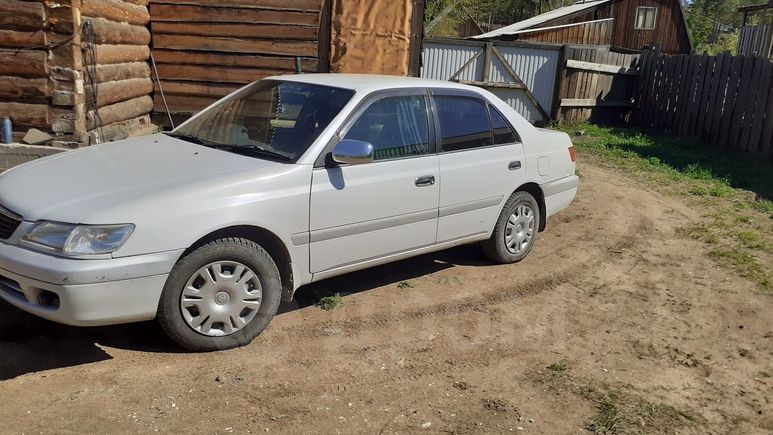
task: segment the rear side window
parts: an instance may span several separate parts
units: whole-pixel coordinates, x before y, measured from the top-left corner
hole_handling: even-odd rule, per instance
[[[492,129],[494,138],[494,143],[495,145],[516,143],[520,141],[509,123],[497,109],[491,105],[489,105],[489,111],[491,118]]]
[[[442,151],[453,151],[483,147],[493,145],[494,141],[491,129],[488,110],[486,102],[476,98],[469,97],[440,95],[434,97],[437,107],[442,137]]]
[[[357,140],[372,143],[374,150],[374,160],[383,160],[401,158],[429,154],[430,150],[427,107],[425,96],[399,96],[397,97],[387,97],[377,101],[371,105],[364,111],[346,134],[345,139]]]

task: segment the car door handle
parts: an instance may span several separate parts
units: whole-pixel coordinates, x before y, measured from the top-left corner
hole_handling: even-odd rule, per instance
[[[513,161],[509,163],[508,169],[511,170],[516,170],[520,169],[522,165],[521,162],[522,161]]]
[[[415,185],[418,187],[424,187],[431,186],[435,184],[435,177],[433,176],[423,176],[415,179]]]

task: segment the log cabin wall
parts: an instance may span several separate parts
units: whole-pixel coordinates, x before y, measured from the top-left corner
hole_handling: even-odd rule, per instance
[[[150,70],[146,63],[149,55],[149,42],[147,0],[89,0],[31,1],[5,0],[0,3],[0,116],[10,116],[13,122],[15,140],[20,140],[29,128],[37,128],[53,136],[52,144],[72,147],[121,138],[150,127],[148,114],[152,107]],[[84,42],[83,34],[89,35]]]
[[[146,133],[151,128],[149,114],[152,110],[153,83],[148,62],[149,54],[150,33],[147,28],[150,18],[147,6],[149,0],[81,0],[81,19],[84,24],[82,35],[84,83],[86,113],[85,122],[90,144],[120,139],[137,134]]]
[[[29,128],[36,128],[51,134],[58,144],[76,145],[86,141],[83,99],[83,85],[80,62],[79,38],[76,31],[79,25],[79,0],[54,2],[5,0],[0,3],[0,116],[9,116],[13,122],[14,140],[18,142]]]
[[[181,118],[187,117],[246,84],[271,75],[292,73],[295,68],[295,56],[301,56],[303,72],[326,71],[328,63],[326,57],[329,34],[329,0],[150,0],[152,50],[167,103],[171,112]],[[157,88],[154,97],[155,108],[154,121],[160,124],[168,123],[161,94]]]

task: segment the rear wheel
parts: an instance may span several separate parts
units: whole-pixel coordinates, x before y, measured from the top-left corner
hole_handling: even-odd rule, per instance
[[[485,254],[494,261],[501,263],[511,263],[519,261],[526,257],[532,248],[537,238],[540,219],[539,206],[535,198],[527,192],[520,191],[514,193],[507,201],[498,219],[491,238],[481,243]]]
[[[227,238],[210,242],[182,258],[174,267],[163,290],[157,317],[166,333],[180,346],[193,351],[209,351],[227,349],[246,345],[263,331],[276,313],[281,301],[281,281],[279,272],[273,260],[263,248],[248,239]]]

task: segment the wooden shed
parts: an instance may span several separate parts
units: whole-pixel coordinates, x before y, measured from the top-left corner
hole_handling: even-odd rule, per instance
[[[638,51],[646,49],[656,49],[665,53],[684,54],[691,53],[692,45],[683,10],[679,0],[596,0],[578,2],[572,5],[560,8],[475,37],[475,39],[520,40],[565,44],[598,45],[608,45],[615,49]]]

